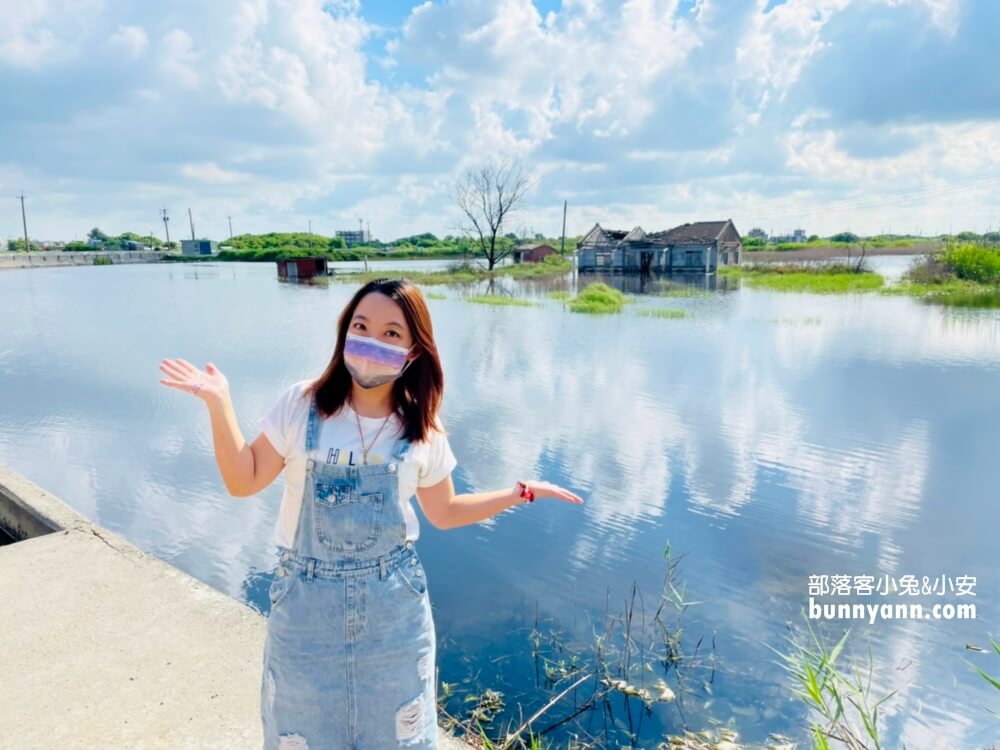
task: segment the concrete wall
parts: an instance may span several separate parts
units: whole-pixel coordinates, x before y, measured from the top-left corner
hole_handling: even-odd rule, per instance
[[[0,465],[0,528],[16,541],[37,537],[60,530],[89,528],[92,524],[87,519],[60,500],[24,477]]]
[[[162,252],[122,251],[81,251],[63,252],[59,251],[20,253],[16,252],[0,252],[0,270],[7,268],[43,267],[94,265],[94,257],[101,257],[110,258],[113,263],[144,262],[157,262],[167,253]]]

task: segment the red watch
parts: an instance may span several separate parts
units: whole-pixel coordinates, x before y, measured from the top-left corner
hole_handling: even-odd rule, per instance
[[[525,498],[527,502],[534,502],[535,498],[534,493],[531,489],[528,488],[525,482],[518,480],[517,485],[520,489],[520,497]]]

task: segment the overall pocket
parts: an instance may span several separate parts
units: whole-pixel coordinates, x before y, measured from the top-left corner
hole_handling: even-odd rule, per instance
[[[424,573],[422,564],[414,557],[403,561],[395,568],[394,575],[402,581],[406,589],[417,597],[422,597],[426,591],[426,584],[424,580]],[[410,561],[417,561],[417,565],[412,565]]]
[[[317,479],[315,483],[313,509],[316,532],[319,543],[332,550],[350,552],[362,551],[373,546],[379,538],[381,529],[383,498],[380,492],[360,493],[350,481]]]
[[[299,577],[297,573],[290,572],[285,569],[283,575],[280,571],[284,570],[279,568],[276,572],[272,581],[269,587],[268,594],[270,604],[270,608],[272,612],[283,602],[293,587],[295,580]]]

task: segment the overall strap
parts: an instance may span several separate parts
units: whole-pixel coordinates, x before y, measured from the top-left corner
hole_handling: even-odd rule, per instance
[[[405,436],[401,436],[394,447],[393,455],[397,461],[402,461],[411,447],[411,443],[406,439]],[[405,434],[405,427],[404,432]]]
[[[319,430],[321,425],[314,395],[310,400],[310,408],[306,431],[306,443],[305,450],[307,455],[317,448],[318,444]]]

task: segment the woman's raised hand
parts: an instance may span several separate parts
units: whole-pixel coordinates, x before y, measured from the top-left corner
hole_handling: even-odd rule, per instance
[[[207,363],[205,370],[200,370],[183,359],[164,359],[160,365],[160,370],[168,377],[159,381],[163,385],[173,387],[196,396],[205,402],[224,395],[228,393],[229,385],[226,376],[211,363]]]
[[[584,500],[579,496],[566,489],[547,481],[539,480],[525,480],[525,484],[534,494],[536,500],[547,497],[563,500],[575,504],[583,504]]]

